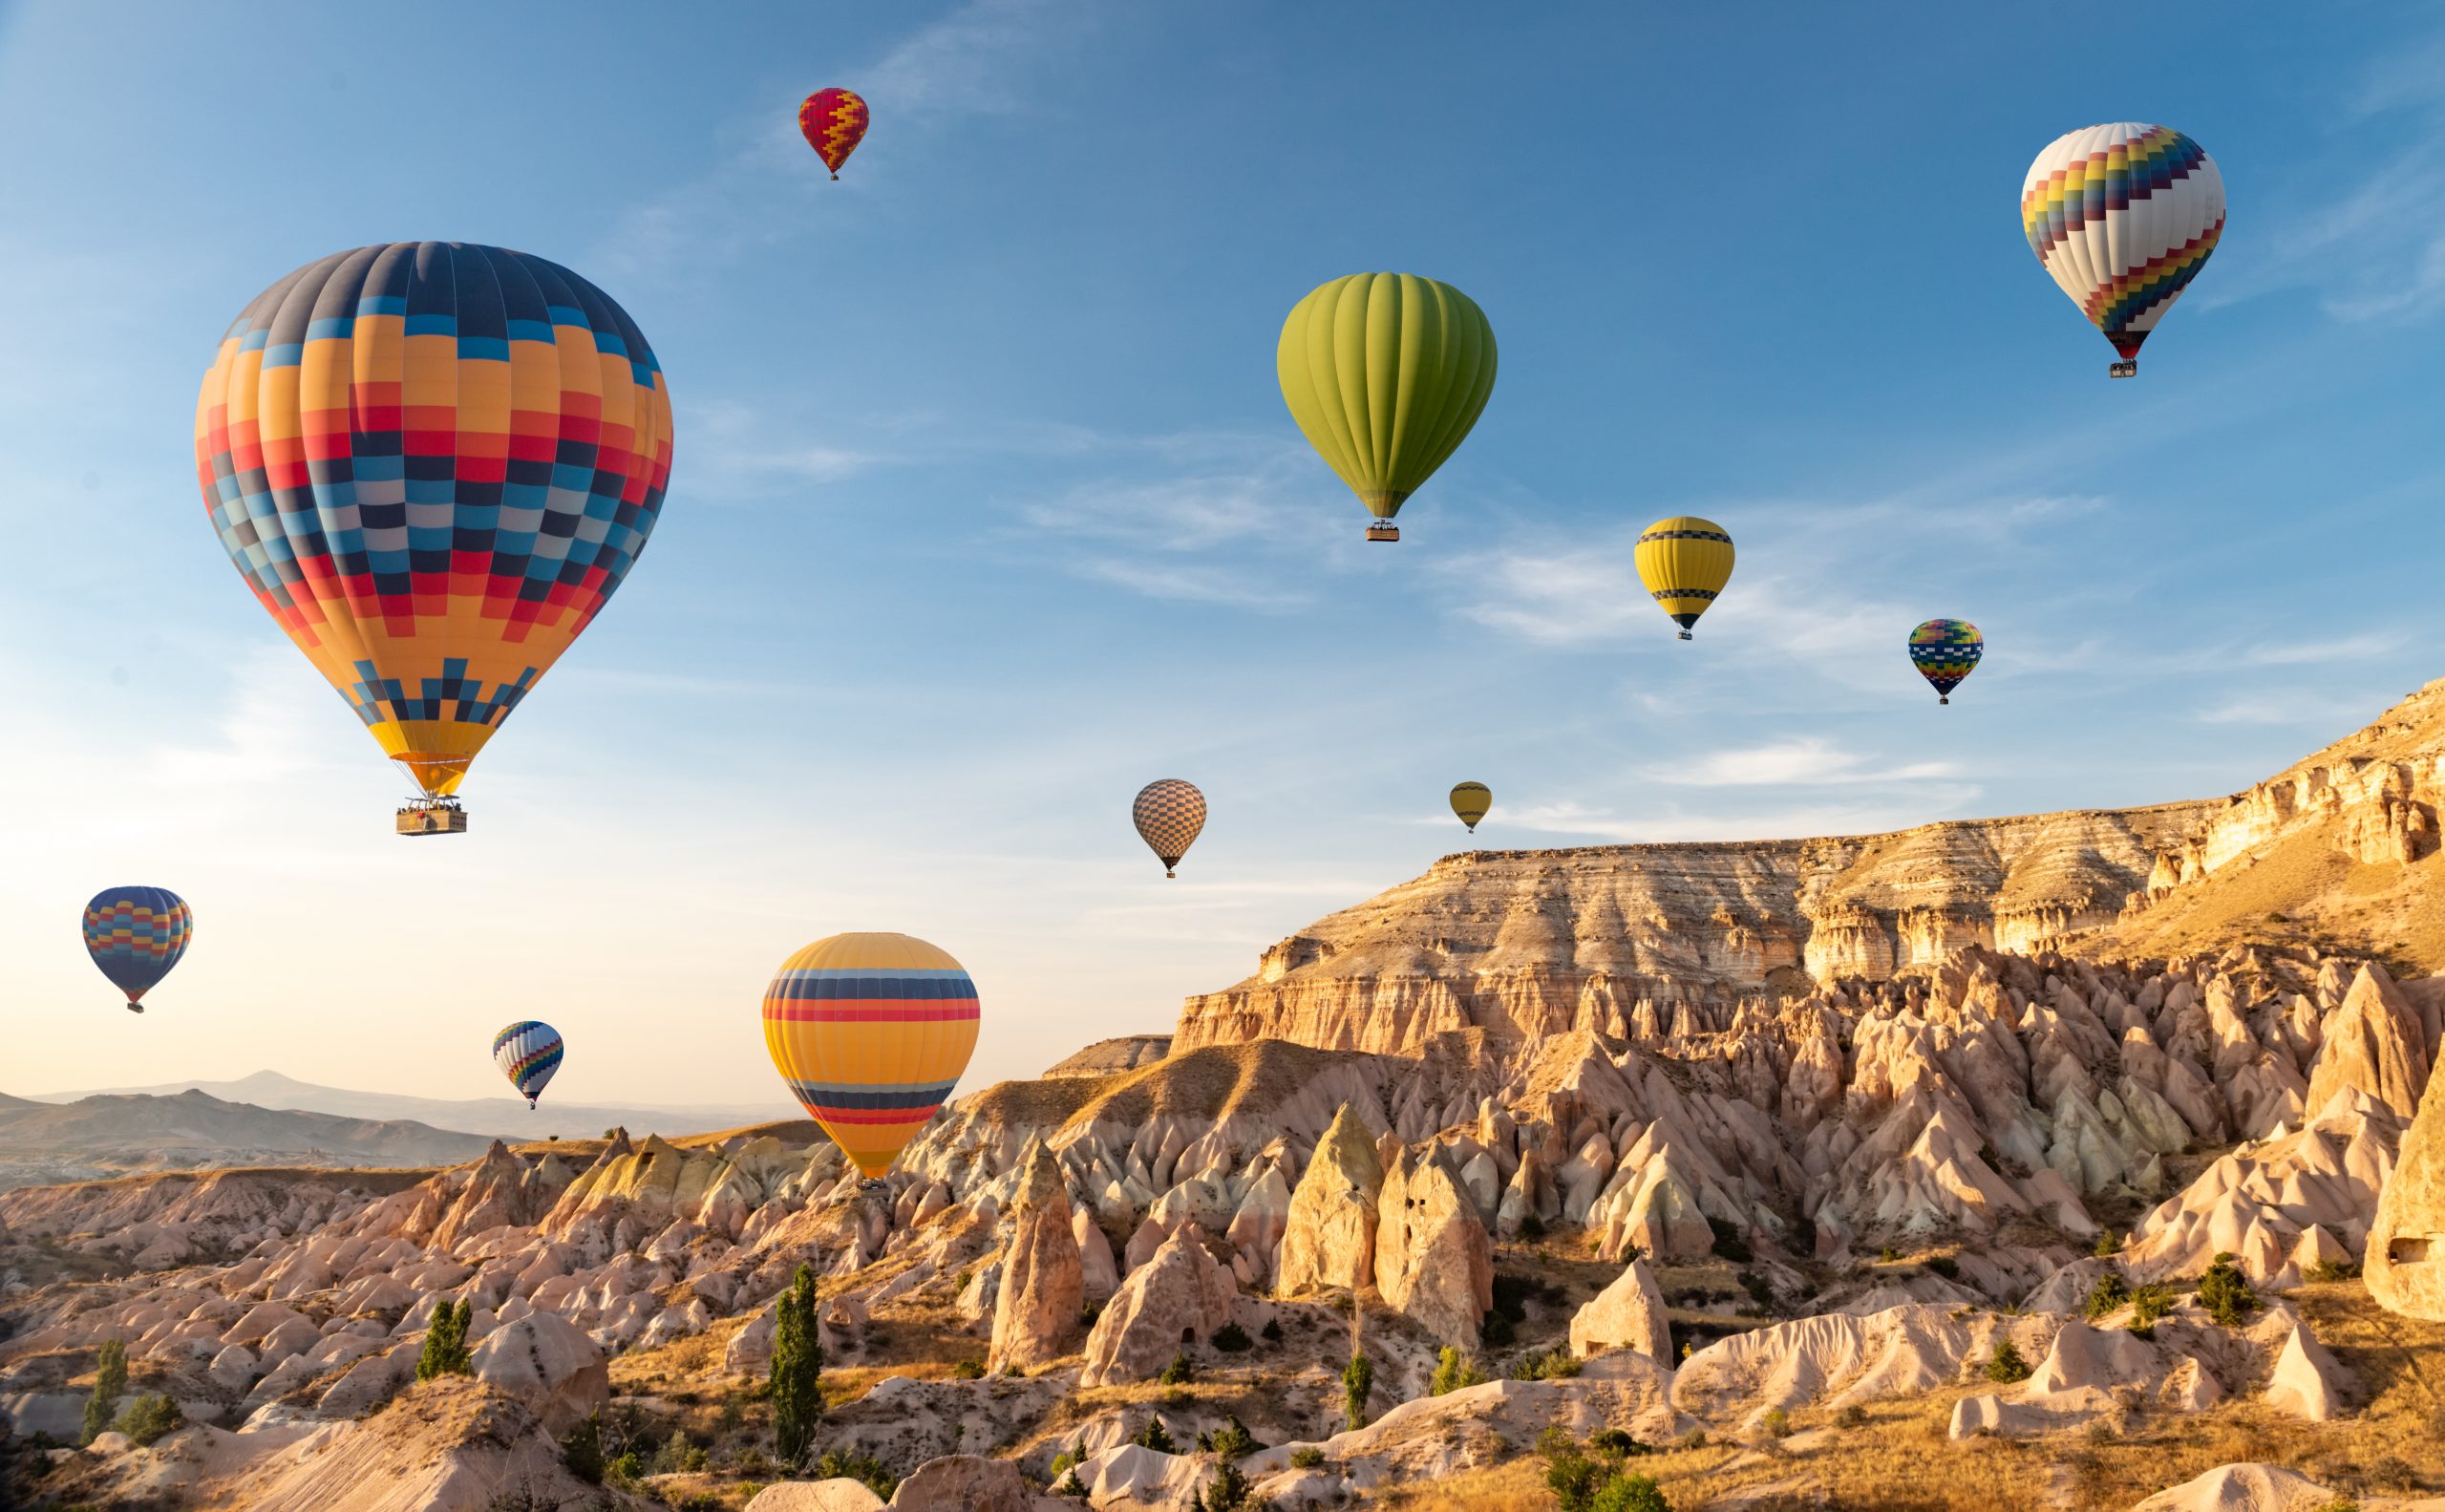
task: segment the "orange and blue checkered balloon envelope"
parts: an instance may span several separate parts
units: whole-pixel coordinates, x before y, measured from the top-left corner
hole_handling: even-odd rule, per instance
[[[664,375],[636,324],[601,290],[565,268],[528,254],[466,244],[421,242],[367,246],[324,257],[271,285],[231,325],[198,396],[195,449],[202,496],[222,544],[260,603],[428,796],[455,792],[475,756],[624,582],[657,522],[673,454],[671,412]]]
[[[520,1094],[527,1097],[531,1109],[563,1062],[564,1048],[563,1037],[547,1023],[524,1019],[508,1025],[494,1037],[493,1052],[496,1062]]]
[[[808,96],[801,106],[798,118],[801,133],[824,162],[834,178],[865,135],[869,121],[869,108],[860,96],[844,88],[827,87]]]
[[[1976,627],[1966,621],[1953,619],[1932,619],[1913,628],[1906,647],[1912,663],[1940,694],[1940,703],[1948,704],[1948,693],[1970,674],[1983,656],[1983,636]]]
[[[974,1048],[981,1013],[975,987],[956,958],[922,940],[901,933],[843,933],[814,942],[786,960],[766,991],[761,1009],[768,1052],[793,1096],[867,1178],[880,1178],[949,1097]]]
[[[141,1013],[143,994],[161,981],[183,955],[193,937],[194,922],[191,907],[176,894],[160,887],[139,886],[110,887],[96,895],[85,907],[82,923],[84,941],[98,969],[125,994],[128,1010]]]
[[[1207,816],[1205,799],[1201,790],[1185,780],[1164,777],[1143,787],[1133,802],[1133,821],[1142,841],[1155,852],[1165,866],[1167,878],[1176,875],[1174,868],[1201,832]]]

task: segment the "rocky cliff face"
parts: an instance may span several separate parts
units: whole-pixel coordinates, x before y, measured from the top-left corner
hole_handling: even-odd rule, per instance
[[[1445,857],[1421,877],[1312,925],[1265,951],[1255,975],[1227,990],[1189,998],[1179,1020],[1174,1050],[1279,1036],[1320,1047],[1411,1055],[1441,1031],[1481,1029],[1499,1052],[1577,1028],[1632,1038],[1725,1028],[1737,1002],[1804,994],[1809,986],[1849,977],[1880,982],[1934,966],[1967,946],[2027,953],[2078,945],[2117,953],[2178,954],[2268,934],[2386,955],[2430,970],[2445,964],[2445,926],[2429,906],[2445,768],[2445,681],[2424,689],[2368,728],[2238,796],[2145,807],[1937,823],[1880,836],[1472,853]]]

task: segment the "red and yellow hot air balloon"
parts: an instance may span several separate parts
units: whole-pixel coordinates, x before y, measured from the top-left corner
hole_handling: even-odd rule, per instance
[[[673,437],[670,394],[650,347],[620,306],[570,270],[528,254],[465,244],[415,241],[338,252],[293,271],[256,297],[230,327],[199,393],[194,442],[202,496],[223,545],[253,594],[424,794],[398,816],[401,833],[447,833],[465,827],[452,796],[477,755],[620,586],[654,529],[670,472]]]
[[[764,995],[762,1014],[769,1054],[793,1095],[868,1179],[879,1179],[947,1098],[970,1057],[978,1033],[980,1009],[975,987],[956,958],[925,942],[902,933],[844,933],[819,940],[786,959]]]
[[[832,179],[839,180],[839,171],[861,140],[869,123],[869,108],[860,96],[845,88],[828,87],[812,94],[802,103],[798,117],[800,132],[831,171]]]

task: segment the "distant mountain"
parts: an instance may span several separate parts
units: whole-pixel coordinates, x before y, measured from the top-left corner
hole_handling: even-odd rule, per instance
[[[249,1103],[265,1109],[306,1111],[359,1119],[411,1120],[441,1130],[513,1139],[596,1137],[614,1125],[670,1136],[722,1130],[795,1115],[785,1098],[758,1104],[728,1105],[580,1104],[557,1100],[548,1090],[536,1110],[516,1097],[453,1100],[318,1086],[267,1070],[229,1081],[196,1080],[37,1096],[38,1103],[60,1104],[98,1096],[174,1096],[191,1089],[226,1101]]]
[[[211,1166],[410,1166],[454,1164],[482,1155],[489,1141],[481,1136],[442,1130],[410,1120],[372,1120],[231,1102],[190,1089],[175,1096],[102,1095],[60,1104],[0,1097],[0,1188],[146,1171]]]

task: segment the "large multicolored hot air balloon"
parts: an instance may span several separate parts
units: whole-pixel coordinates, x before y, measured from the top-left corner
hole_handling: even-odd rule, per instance
[[[1983,636],[1976,627],[1964,620],[1933,619],[1920,625],[1911,632],[1906,649],[1913,664],[1940,694],[1940,704],[1949,704],[1948,692],[1969,675],[1983,656]]]
[[[561,1034],[546,1023],[525,1019],[506,1026],[493,1040],[493,1055],[499,1067],[532,1108],[563,1062],[564,1043]]]
[[[85,943],[98,969],[125,994],[127,1010],[141,1013],[143,993],[159,984],[180,960],[193,938],[194,923],[191,907],[174,892],[152,886],[109,887],[95,896],[84,908],[82,926]]]
[[[869,124],[869,108],[859,95],[846,89],[834,87],[819,90],[804,99],[797,117],[801,133],[831,171],[832,179],[839,180],[839,171],[861,141]]]
[[[1465,781],[1456,785],[1450,792],[1450,804],[1456,816],[1463,821],[1470,833],[1474,833],[1478,823],[1485,818],[1491,807],[1491,792],[1484,783]]]
[[[1371,541],[1398,541],[1394,514],[1463,441],[1487,403],[1496,379],[1497,347],[1489,323],[1475,302],[1451,286],[1414,275],[1371,272],[1328,281],[1300,301],[1284,324],[1277,351],[1278,375],[1286,403],[1306,437],[1376,518],[1366,533]]]
[[[1713,522],[1696,517],[1673,517],[1654,522],[1638,537],[1634,562],[1643,584],[1665,612],[1681,627],[1678,638],[1690,641],[1694,624],[1724,589],[1734,567],[1734,545],[1727,531]]]
[[[786,959],[765,994],[762,1013],[768,1051],[794,1097],[868,1179],[879,1179],[949,1096],[974,1050],[981,1013],[975,987],[957,960],[925,941],[901,933],[845,933],[819,940]]]
[[[2110,368],[2112,377],[2133,376],[2139,347],[2215,249],[2225,223],[2225,194],[2217,165],[2194,140],[2170,128],[2125,122],[2085,128],[2060,137],[2038,155],[2025,180],[2020,210],[2028,243],[2058,285],[2115,346],[2120,359]]]
[[[403,834],[464,828],[449,801],[475,756],[623,582],[654,527],[670,469],[673,423],[665,379],[641,331],[611,299],[566,268],[522,253],[452,242],[372,245],[329,256],[288,274],[250,303],[228,330],[198,397],[196,451],[202,494],[223,546],[260,602],[423,791],[421,823],[401,813]],[[432,824],[434,809],[452,808],[452,824]]]
[[[1182,779],[1165,778],[1150,783],[1139,792],[1133,804],[1133,820],[1139,836],[1165,864],[1167,878],[1177,876],[1174,868],[1198,837],[1206,819],[1206,803],[1201,789]]]

